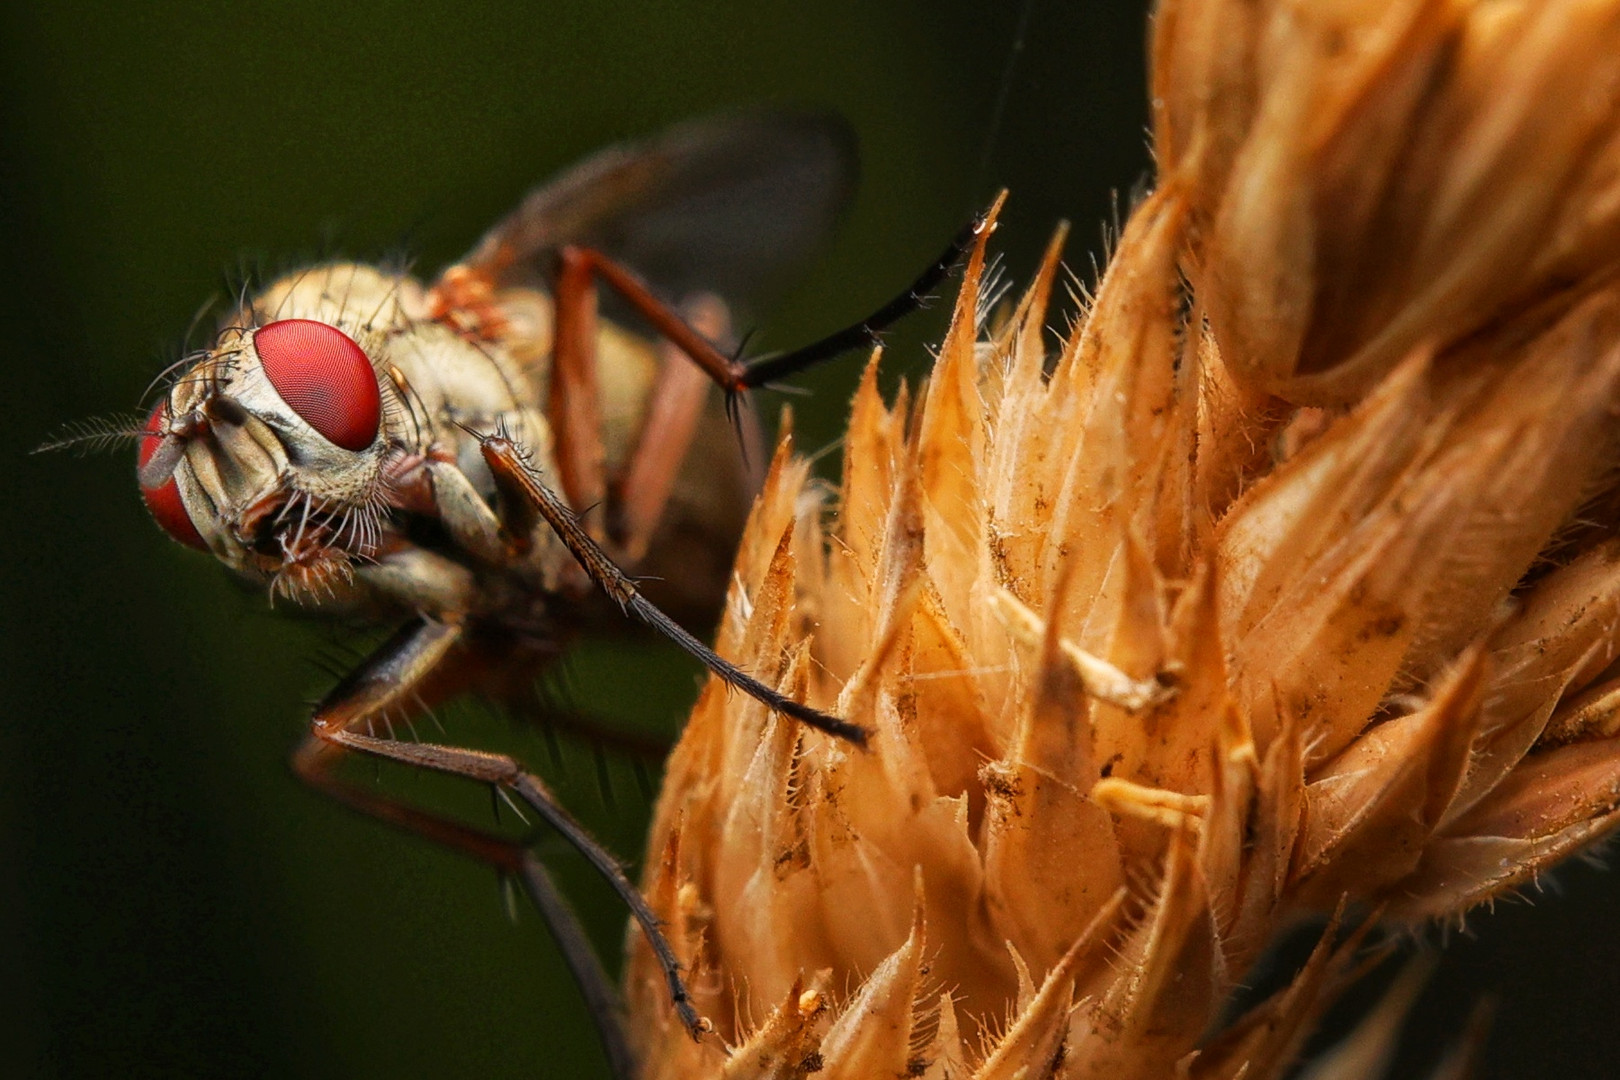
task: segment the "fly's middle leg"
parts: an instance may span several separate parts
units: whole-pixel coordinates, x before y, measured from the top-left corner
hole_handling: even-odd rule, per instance
[[[618,553],[632,567],[646,558],[652,540],[660,526],[682,466],[693,445],[710,393],[711,380],[672,341],[659,341],[660,371],[648,399],[647,411],[625,462],[609,477],[607,533]],[[718,296],[702,293],[684,300],[680,308],[687,322],[710,342],[727,342],[733,336],[729,307]],[[762,439],[756,416],[751,411],[741,415],[744,465],[763,458]],[[748,490],[757,490],[762,475],[753,477]]]

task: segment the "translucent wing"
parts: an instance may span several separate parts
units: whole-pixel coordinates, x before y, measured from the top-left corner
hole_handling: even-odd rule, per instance
[[[853,131],[843,119],[829,113],[761,110],[701,119],[674,127],[648,140],[617,145],[588,158],[531,192],[512,214],[492,228],[463,261],[502,284],[532,281],[547,269],[549,253],[565,243],[597,248],[630,266],[657,289],[674,299],[696,290],[714,291],[732,301],[756,301],[778,285],[786,272],[813,254],[844,212],[852,195],[858,167]]]

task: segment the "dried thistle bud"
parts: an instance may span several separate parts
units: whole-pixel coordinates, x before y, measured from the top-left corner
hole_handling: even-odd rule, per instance
[[[1449,918],[1524,882],[1620,823],[1620,287],[1610,273],[1602,158],[1613,142],[1610,70],[1620,56],[1620,3],[1177,3],[1163,8],[1157,36],[1162,184],[1132,212],[1094,301],[1054,356],[1044,337],[1061,236],[1010,320],[980,337],[981,240],[926,390],[884,405],[872,361],[852,406],[842,485],[832,509],[784,442],[746,532],[718,649],[770,683],[874,732],[864,753],[711,684],[672,759],[654,823],[646,885],[718,1034],[695,1044],[670,1016],[658,970],[633,938],[628,992],[646,1077],[1271,1078],[1286,1072],[1327,1001],[1358,972],[1355,936],[1335,948],[1331,933],[1290,985],[1212,1038],[1207,1033],[1263,949],[1302,917],[1370,910],[1404,922]],[[1409,978],[1345,1052],[1375,1057],[1414,990]],[[1576,109],[1540,95],[1561,65],[1585,66],[1590,91]]]

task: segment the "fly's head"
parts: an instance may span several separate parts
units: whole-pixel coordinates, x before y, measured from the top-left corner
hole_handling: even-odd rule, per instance
[[[416,425],[403,389],[389,378],[388,354],[394,340],[412,324],[406,308],[420,298],[415,281],[348,264],[338,264],[278,281],[238,312],[213,345],[173,385],[149,415],[138,449],[138,479],[150,513],[174,539],[212,553],[238,573],[298,602],[344,603],[356,566],[374,560],[387,537],[390,491],[389,464],[412,452]]]

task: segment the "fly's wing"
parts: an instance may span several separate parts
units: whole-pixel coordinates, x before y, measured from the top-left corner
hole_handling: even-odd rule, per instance
[[[848,207],[857,174],[855,137],[846,121],[830,113],[762,110],[711,117],[682,124],[650,139],[617,145],[586,159],[530,193],[512,214],[489,231],[463,262],[468,268],[486,273],[498,284],[529,283],[548,268],[550,253],[566,243],[595,248],[625,263],[670,300],[704,289],[745,305],[768,294],[790,270],[814,253]]]

